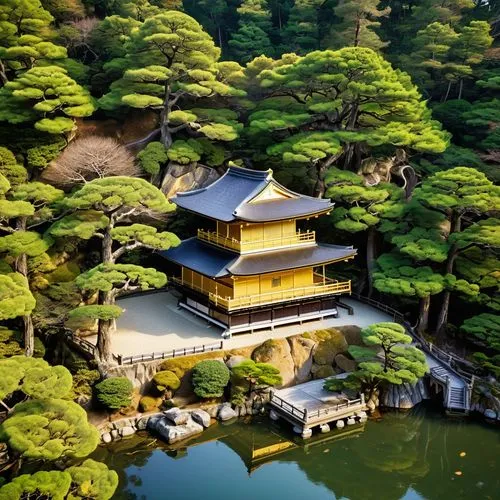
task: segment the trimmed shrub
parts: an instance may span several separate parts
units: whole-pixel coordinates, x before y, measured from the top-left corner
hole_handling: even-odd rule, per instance
[[[229,382],[230,376],[230,371],[224,363],[216,360],[206,360],[198,363],[193,369],[193,374],[192,381],[194,389],[194,393],[199,397],[204,399],[209,398],[216,398],[222,396],[225,388]]]
[[[144,396],[140,399],[139,406],[139,411],[142,412],[148,412],[157,409],[161,403],[161,398],[157,398],[150,396]]]
[[[112,377],[104,380],[94,386],[96,399],[103,406],[109,409],[118,409],[129,406],[131,403],[131,399],[133,388],[132,382],[127,377]]]
[[[176,374],[171,371],[166,370],[157,372],[153,378],[153,383],[157,391],[161,394],[163,394],[167,391],[176,391],[180,386],[180,381]]]

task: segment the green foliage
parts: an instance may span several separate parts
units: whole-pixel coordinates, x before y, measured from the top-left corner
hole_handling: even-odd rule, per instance
[[[69,473],[65,471],[39,471],[32,474],[24,474],[15,478],[10,482],[0,488],[0,500],[22,500],[28,498],[41,498],[53,500],[64,500],[69,490],[71,483],[71,477]]]
[[[102,264],[80,275],[75,281],[77,286],[83,290],[111,292],[113,289],[130,290],[140,289],[144,291],[153,288],[160,288],[166,284],[167,280],[166,275],[153,268],[145,268],[131,264]]]
[[[30,314],[36,305],[35,299],[29,289],[27,279],[19,273],[11,273],[7,274],[0,274],[0,320],[12,319],[20,316],[24,316]]]
[[[167,390],[176,391],[180,386],[180,381],[176,374],[171,371],[167,370],[161,370],[155,374],[152,381],[157,391],[162,394]]]
[[[194,389],[194,393],[199,397],[204,399],[221,397],[230,379],[230,372],[224,363],[216,360],[206,360],[198,363],[194,366],[193,371],[192,381]]]
[[[143,179],[118,176],[104,178],[98,178],[86,184],[80,189],[71,195],[65,198],[62,203],[68,209],[90,210],[94,209],[101,210],[105,213],[112,211],[123,206],[132,208],[137,207],[153,210],[160,213],[166,213],[173,210],[174,206],[166,200],[165,196],[159,190]]]
[[[100,379],[100,374],[98,370],[90,370],[85,368],[81,368],[73,374],[72,399],[75,399],[81,396],[84,396],[89,399],[92,395],[92,388],[95,383]]]
[[[65,472],[71,476],[71,488],[67,500],[108,500],[112,498],[119,482],[119,478],[116,472],[111,470],[103,463],[97,462],[91,459],[86,459],[81,465],[69,467]]]
[[[87,305],[85,306],[80,306],[77,308],[70,311],[68,315],[70,319],[76,320],[85,319],[96,319],[109,320],[118,318],[122,314],[123,310],[121,307],[114,305]]]
[[[56,66],[34,67],[12,81],[7,83],[1,90],[0,121],[7,121],[15,124],[33,120],[36,129],[53,134],[61,134],[69,132],[75,127],[73,118],[88,116],[92,114],[95,108],[89,93],[68,76],[65,70]],[[49,100],[45,97],[50,95]],[[60,112],[63,116],[57,115]]]
[[[410,260],[397,253],[391,253],[389,254],[384,254],[377,259],[377,268],[373,275],[375,288],[381,292],[395,295],[412,296],[422,298],[440,293],[444,289],[446,284],[444,275],[434,272],[432,268],[428,266],[413,267]]]
[[[67,396],[72,387],[72,377],[69,371],[63,366],[54,366],[45,368],[34,368],[26,371],[21,388],[24,393],[30,397],[40,399],[63,398]]]
[[[34,400],[17,404],[9,418],[1,424],[0,431],[3,439],[9,446],[23,457],[30,459],[56,460],[60,458],[81,458],[86,456],[96,448],[99,441],[99,435],[97,430],[87,422],[87,416],[85,410],[75,403],[58,399],[49,400]]]
[[[252,360],[246,360],[235,366],[231,371],[233,383],[240,386],[247,387],[249,394],[256,386],[259,388],[263,388],[282,384],[282,378],[279,369],[272,365],[267,363],[257,363]]]
[[[144,396],[140,398],[138,410],[142,412],[147,412],[152,411],[158,408],[162,401],[162,400],[163,399],[150,396]]]
[[[97,401],[104,407],[113,410],[129,406],[131,403],[131,397],[133,388],[132,383],[128,378],[122,377],[113,377],[104,380],[94,386],[95,394]]]
[[[498,315],[483,313],[476,316],[466,319],[460,327],[460,331],[466,335],[468,339],[481,345],[485,345],[496,352],[500,353],[500,319]]]
[[[152,175],[157,175],[160,171],[161,165],[165,163],[168,159],[167,150],[161,142],[150,142],[143,150],[138,153],[137,158],[139,161],[141,166],[145,172]]]
[[[376,50],[378,50],[388,45],[388,42],[383,42],[377,33],[373,28],[378,28],[381,24],[376,20],[390,14],[391,8],[379,9],[380,0],[340,0],[334,10],[335,17],[342,19],[341,23],[333,25],[330,35],[327,39],[330,47],[340,48],[347,45],[367,47]]]
[[[346,388],[353,389],[372,390],[381,384],[396,384],[409,383],[413,384],[428,371],[425,355],[422,351],[410,345],[412,341],[412,337],[406,333],[404,327],[396,323],[384,322],[371,325],[360,332],[365,345],[381,348],[380,356],[376,351],[352,345],[349,349],[350,354],[359,362],[357,370],[348,375],[346,379],[330,379],[325,382],[325,389],[335,391]]]

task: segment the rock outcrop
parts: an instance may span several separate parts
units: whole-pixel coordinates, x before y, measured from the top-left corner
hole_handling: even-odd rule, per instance
[[[270,363],[280,370],[280,372],[283,382],[281,387],[287,387],[293,385],[295,380],[295,365],[291,353],[290,345],[286,339],[273,339],[265,342],[255,349],[252,354],[252,359],[257,362]]]
[[[409,409],[426,399],[431,398],[423,379],[419,379],[417,383],[413,385],[407,383],[399,385],[391,385],[383,391],[380,401],[380,405],[388,408]]]
[[[170,162],[162,182],[161,189],[168,198],[174,195],[178,192],[188,191],[204,187],[212,183],[219,178],[218,173],[213,169],[204,165],[193,163],[187,165],[183,165],[172,162]]]
[[[298,336],[287,338],[290,348],[290,352],[294,366],[294,382],[298,384],[306,382],[311,379],[311,371],[313,363],[313,350],[316,344],[313,340]]]

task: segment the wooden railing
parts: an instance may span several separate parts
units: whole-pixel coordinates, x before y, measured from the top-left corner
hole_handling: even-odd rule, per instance
[[[360,398],[341,403],[334,404],[328,407],[312,411],[308,411],[307,409],[300,409],[289,403],[280,397],[273,393],[270,402],[293,417],[306,424],[313,422],[332,415],[355,406],[364,405],[365,403],[364,395],[361,394]]]
[[[202,229],[198,229],[198,238],[221,247],[232,249],[242,253],[253,251],[294,246],[304,244],[311,244],[315,242],[315,231],[299,232],[288,235],[283,235],[279,237],[256,240],[246,242],[233,238],[223,236],[213,231],[207,231]]]
[[[95,357],[96,350],[96,346],[83,338],[76,335],[70,330],[68,330],[64,333],[66,333],[67,341],[75,347],[81,352],[85,355],[89,356],[91,358]]]
[[[344,282],[332,282],[304,287],[288,289],[283,290],[233,298],[222,297],[213,293],[208,294],[210,301],[230,311],[260,305],[266,305],[294,299],[320,296],[332,294],[351,293],[351,280]]]
[[[185,356],[208,352],[218,351],[223,349],[223,341],[218,341],[220,342],[209,344],[204,344],[200,346],[174,349],[169,351],[159,352],[129,356],[113,355],[119,365],[128,365],[138,363],[164,359],[168,359]]]

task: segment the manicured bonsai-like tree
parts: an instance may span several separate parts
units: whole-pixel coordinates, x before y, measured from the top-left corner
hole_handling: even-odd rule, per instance
[[[232,368],[233,383],[237,386],[242,386],[247,392],[248,395],[257,387],[262,389],[273,386],[279,385],[282,383],[282,379],[279,369],[272,365],[267,363],[257,363],[252,360],[246,360]]]
[[[156,373],[153,378],[153,383],[156,390],[159,394],[164,395],[168,398],[171,398],[172,392],[177,390],[180,386],[180,381],[176,374],[171,371],[167,370],[163,370]]]
[[[129,406],[131,403],[131,397],[133,388],[132,383],[127,377],[113,377],[104,380],[98,384],[95,385],[95,395],[98,402],[103,406],[109,409],[114,410]]]
[[[335,391],[341,390],[345,388],[368,391],[370,395],[381,385],[389,383],[399,385],[403,383],[416,383],[418,379],[424,376],[428,369],[424,353],[415,347],[411,346],[412,337],[406,333],[404,327],[396,323],[388,322],[382,322],[371,325],[361,331],[363,343],[370,347],[350,346],[349,352],[359,364],[357,370],[351,373],[344,379],[330,379],[325,382],[325,389]]]
[[[80,465],[71,467],[64,471],[40,471],[33,474],[24,474],[15,478],[7,484],[0,488],[0,500],[18,500],[30,498],[45,498],[53,500],[75,499],[100,500],[109,500],[113,495],[118,485],[118,476],[116,472],[109,470],[105,464],[97,462],[91,459],[87,459]]]
[[[21,457],[36,460],[57,460],[61,458],[82,458],[94,451],[99,441],[99,434],[96,428],[88,423],[85,410],[76,403],[59,399],[50,399],[48,400],[34,400],[17,404],[10,417],[1,424],[0,433],[4,442],[16,453]]]
[[[42,399],[59,398],[63,398],[67,396],[71,389],[72,383],[72,377],[69,371],[63,366],[49,366],[47,362],[39,358],[31,358],[24,356],[15,356],[0,360],[0,404],[9,411],[11,410],[4,400],[9,398],[15,392],[20,391],[30,398]]]
[[[87,499],[106,500],[111,499],[118,485],[119,480],[118,475],[115,471],[109,470],[107,466],[103,463],[97,462],[91,459],[87,459],[81,465],[69,467],[66,472],[70,474],[71,478],[71,484],[69,492],[68,499]]]
[[[32,498],[44,498],[52,500],[64,500],[69,490],[71,483],[71,476],[68,472],[62,471],[39,471],[32,474],[24,474],[15,478],[10,482],[0,488],[0,500],[18,500]]]
[[[224,363],[216,360],[204,360],[195,365],[193,369],[192,384],[193,382],[194,391],[197,396],[204,399],[221,397],[230,379],[230,372]]]

